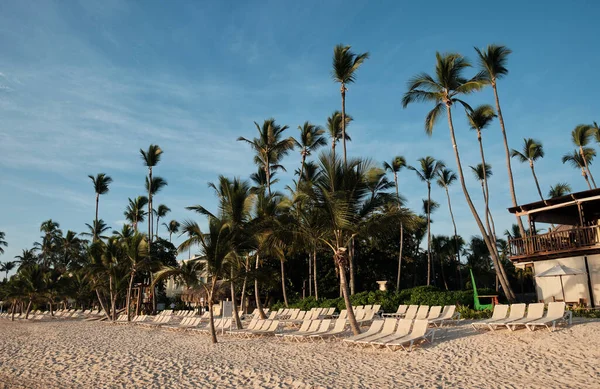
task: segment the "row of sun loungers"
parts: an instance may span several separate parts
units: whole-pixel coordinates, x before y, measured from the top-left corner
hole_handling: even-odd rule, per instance
[[[564,302],[550,302],[545,316],[544,313],[544,303],[539,303],[529,304],[526,311],[526,304],[513,304],[509,306],[500,304],[495,306],[491,318],[471,323],[474,329],[488,328],[491,332],[499,328],[505,327],[512,331],[516,330],[520,327],[524,327],[532,331],[539,326],[545,327],[552,332],[560,321],[570,325],[572,322],[572,312],[568,311]]]

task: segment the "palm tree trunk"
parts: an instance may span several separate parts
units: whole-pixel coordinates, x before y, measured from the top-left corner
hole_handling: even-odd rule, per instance
[[[503,137],[503,138],[509,182],[509,190],[510,188],[512,202],[514,207],[518,206],[514,184],[514,181],[512,171],[510,154],[502,111],[500,106],[496,82],[494,78],[492,81],[492,85],[494,93],[496,109]],[[516,216],[519,229],[521,236],[525,238],[525,230],[523,226],[521,218],[518,216]]]
[[[350,280],[349,284],[350,290],[350,295],[354,295],[355,293],[355,271],[354,252],[355,254],[354,247],[354,238],[352,238],[350,242],[349,253],[349,276]]]
[[[255,297],[257,307],[261,319],[266,319],[267,317],[263,309],[261,299],[260,301],[259,285],[257,275],[256,273],[254,281]],[[256,254],[256,259],[255,270],[258,270],[259,266],[259,256],[260,255]]]
[[[308,263],[308,270],[309,296],[312,296],[312,258],[311,253],[308,253],[307,257]]]
[[[282,291],[284,300],[284,304],[287,309],[288,307],[288,303],[286,291],[285,278],[285,269],[284,260],[282,259],[280,259],[281,271],[281,279]]]
[[[213,298],[214,286],[216,283],[214,280],[211,285],[211,290],[207,297],[208,298],[209,310],[209,320],[210,328],[211,342],[214,344],[218,343],[217,342],[216,331],[214,323],[213,306]]]
[[[246,303],[245,305],[246,299],[246,294],[247,278],[247,274],[249,270],[249,256],[246,256],[245,269],[244,279],[243,281],[240,299],[241,308],[244,313],[246,312]]]
[[[586,171],[590,178],[595,189],[597,187],[595,183],[595,181],[591,172],[586,158],[582,146],[580,146],[580,154],[584,162]]]
[[[400,226],[399,251],[398,260],[398,267],[396,287],[396,291],[400,291],[401,268],[402,263],[403,245],[403,224],[401,221]],[[394,171],[394,178],[396,194],[398,202],[398,206],[400,210],[400,200],[397,173],[398,172]]]
[[[112,320],[107,309],[106,309],[102,298],[98,289],[96,288],[95,290],[97,297],[99,303],[101,308],[108,320]],[[58,306],[57,307],[58,309]]]
[[[341,83],[341,88],[342,110],[342,140],[343,144],[344,162],[345,167],[347,164],[346,140],[346,136],[345,109],[345,94],[346,90],[345,85],[344,83]]]
[[[99,204],[99,195],[100,194],[96,193],[96,200],[95,217],[94,234],[93,239],[95,242],[98,238],[96,228],[97,230],[98,222]]]
[[[355,317],[349,295],[349,291],[346,279],[345,271],[341,265],[338,265],[339,269],[340,277],[340,284],[347,312],[347,318],[349,322],[352,331],[354,335],[360,334],[360,329]]]
[[[131,273],[129,282],[128,287],[126,301],[127,320],[131,322],[131,314],[130,309],[131,299],[133,280],[135,275],[135,271],[132,271]],[[140,289],[140,293],[142,292]]]
[[[306,157],[305,152],[304,150],[302,154],[301,168],[300,175],[298,181],[298,183],[297,187],[299,185],[303,177],[303,174],[305,166],[305,161]]]
[[[236,302],[235,287],[233,278],[234,274],[233,273],[233,269],[231,269],[230,278],[230,286],[232,303],[234,319],[236,324],[236,329],[241,329],[243,328],[242,323],[239,316],[238,309]]]
[[[584,168],[582,167],[581,169],[583,178],[584,178],[587,184],[589,189],[591,190],[592,188],[588,178],[588,176]]]
[[[495,266],[499,263],[498,255],[496,249],[493,245],[477,212],[474,206],[466,186],[458,148],[456,141],[451,112],[451,107],[447,103],[447,116],[451,139],[453,146],[460,181],[463,192],[468,205],[479,228],[485,243],[489,251]],[[510,286],[503,276],[499,278],[507,298],[511,302],[515,300],[514,294]],[[495,271],[500,272],[500,270],[497,266]]]
[[[32,303],[32,299],[30,299],[27,306],[25,314],[25,318],[27,321],[28,317]]]
[[[431,190],[431,186],[428,181],[428,193],[427,216],[427,285],[429,286],[431,282],[431,245],[430,222],[430,215],[431,211],[430,207],[431,203],[431,195],[430,197]]]
[[[538,193],[542,201],[544,201],[544,200],[539,184],[537,177],[535,172],[534,165],[533,161],[530,160],[530,166],[532,173],[536,186]]]
[[[271,176],[269,163],[267,160],[267,164],[265,167],[266,180],[268,192],[268,195],[271,196]]]
[[[444,268],[444,264],[441,256],[440,259],[440,271],[443,283],[446,291],[450,290],[449,289],[445,274]]]
[[[460,274],[460,260],[459,239],[457,233],[457,229],[455,219],[453,213],[448,187],[445,187],[450,215],[453,226],[454,234],[455,245],[457,265],[457,270],[459,277],[459,281],[462,289],[462,278]]]
[[[155,238],[158,239],[159,227],[160,223],[159,225],[160,216],[158,215],[157,214],[156,225],[156,231]]]
[[[317,278],[317,261],[316,244],[313,248],[313,262],[314,270],[313,274],[314,280],[314,285],[315,299],[317,300],[319,299],[318,295]]]
[[[331,147],[332,153],[332,160],[335,161],[335,156],[336,140],[334,137],[332,140],[332,149]]]
[[[109,277],[109,291],[111,306],[111,314],[112,320],[116,320],[116,301],[115,294],[113,288],[113,278],[111,274]]]
[[[169,242],[172,243],[172,232],[169,232]]]

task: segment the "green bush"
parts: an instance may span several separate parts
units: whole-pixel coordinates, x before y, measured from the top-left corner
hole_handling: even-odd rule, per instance
[[[461,319],[475,320],[484,319],[490,318],[492,314],[492,310],[477,311],[467,306],[462,305],[458,305],[456,311],[456,312],[461,314]]]
[[[576,308],[572,310],[573,314],[574,317],[591,318],[600,318],[600,310],[595,309],[581,308]]]

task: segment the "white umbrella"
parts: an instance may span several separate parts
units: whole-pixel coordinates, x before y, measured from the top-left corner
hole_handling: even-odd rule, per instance
[[[565,301],[565,296],[564,287],[562,279],[563,276],[573,275],[577,275],[588,274],[584,271],[579,269],[572,268],[559,264],[535,276],[539,278],[546,277],[560,277],[561,286],[563,297],[563,301]]]

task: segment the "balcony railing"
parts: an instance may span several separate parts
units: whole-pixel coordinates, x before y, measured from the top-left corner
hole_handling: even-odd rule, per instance
[[[599,239],[598,226],[592,226],[588,227],[574,227],[573,229],[564,231],[558,231],[537,235],[520,238],[509,239],[510,257],[518,257],[538,255],[543,255],[581,249],[598,245],[600,243]]]

